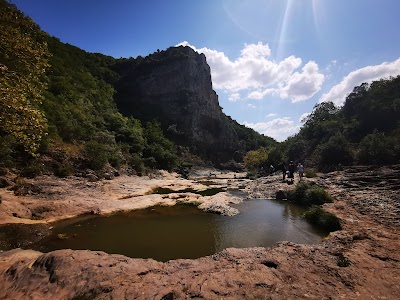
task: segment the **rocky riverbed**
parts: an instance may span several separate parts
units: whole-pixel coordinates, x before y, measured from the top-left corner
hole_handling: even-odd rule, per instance
[[[356,167],[307,179],[325,187],[336,200],[330,204],[325,204],[324,208],[341,218],[343,229],[330,234],[320,245],[300,245],[287,242],[282,242],[271,248],[228,249],[210,256],[194,260],[174,260],[163,263],[150,259],[134,259],[118,255],[110,255],[103,252],[82,250],[60,250],[45,254],[30,250],[15,249],[0,253],[0,299],[190,299],[194,298],[213,299],[397,299],[400,292],[400,243],[399,232],[400,218],[399,211],[400,165],[389,168]],[[189,188],[195,191],[206,190],[211,186],[227,189],[245,189],[250,197],[273,198],[277,190],[291,189],[295,186],[280,182],[280,175],[265,177],[252,181],[242,178],[243,174],[204,170],[196,170],[188,180],[163,172],[150,177],[119,176],[109,181],[91,182],[78,178],[59,179],[47,176],[22,181],[11,176],[4,178],[12,184],[13,180],[19,184],[13,191],[6,188],[1,188],[0,224],[9,224],[0,237],[2,250],[26,245],[49,233],[53,221],[86,213],[97,214],[108,214],[116,211],[144,208],[158,204],[171,205],[184,202],[194,203],[203,209],[229,215],[237,213],[228,205],[242,200],[225,191],[209,197],[181,191]],[[153,193],[160,187],[175,191],[164,194]],[[10,236],[21,235],[16,239],[20,244],[10,243]]]

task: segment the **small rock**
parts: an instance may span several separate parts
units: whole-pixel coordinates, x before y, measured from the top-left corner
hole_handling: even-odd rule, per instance
[[[67,234],[63,233],[59,233],[61,234],[57,234],[57,238],[61,240],[65,240],[68,239],[68,238]]]
[[[92,174],[87,174],[86,177],[90,182],[94,182],[99,180],[99,179],[96,175]]]
[[[106,180],[110,180],[114,179],[114,175],[110,173],[106,173],[105,172],[104,177]]]

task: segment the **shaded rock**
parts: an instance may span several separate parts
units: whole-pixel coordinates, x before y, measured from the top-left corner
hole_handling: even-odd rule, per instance
[[[11,185],[11,183],[4,177],[0,177],[0,188],[5,188]]]
[[[42,192],[42,188],[39,186],[33,184],[27,183],[23,183],[21,184],[17,184],[12,187],[12,191],[13,190],[15,195],[19,196],[34,195],[40,194]]]
[[[278,200],[282,200],[287,199],[287,195],[285,191],[281,190],[278,190],[275,195],[275,198]]]
[[[7,175],[8,171],[6,168],[0,168],[0,176],[4,176]]]

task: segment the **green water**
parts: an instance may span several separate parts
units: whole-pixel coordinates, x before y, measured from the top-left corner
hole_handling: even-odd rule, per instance
[[[210,255],[229,247],[267,247],[272,246],[279,241],[288,241],[311,244],[320,242],[325,233],[320,231],[313,227],[300,217],[304,209],[289,203],[270,200],[250,200],[235,206],[242,213],[233,217],[224,216],[203,212],[195,207],[184,205],[179,205],[171,207],[157,207],[126,213],[121,213],[106,217],[95,217],[74,220],[62,223],[55,227],[54,235],[35,245],[35,249],[45,252],[64,248],[79,249],[101,250],[110,253],[116,253],[138,258],[153,258],[160,261],[182,258],[195,258]]]

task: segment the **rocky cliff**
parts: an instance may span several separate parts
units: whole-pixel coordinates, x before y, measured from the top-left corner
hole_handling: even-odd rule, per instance
[[[233,159],[240,159],[249,146],[247,140],[254,138],[255,132],[238,124],[225,115],[222,111],[218,101],[218,96],[212,88],[210,69],[203,54],[199,54],[190,47],[171,47],[165,51],[157,52],[143,59],[127,60],[120,63],[118,71],[122,77],[116,85],[117,94],[116,98],[119,109],[126,115],[131,115],[142,120],[149,120],[156,119],[161,122],[166,133],[176,143],[187,146],[193,151],[208,159],[221,162]],[[268,139],[257,134],[264,143],[272,142],[272,139]],[[239,134],[244,130],[249,134],[245,138]]]

